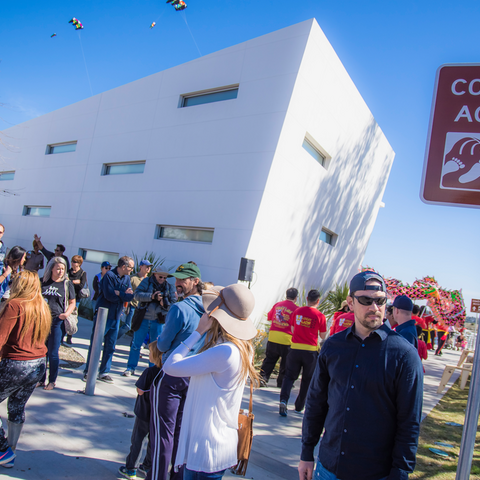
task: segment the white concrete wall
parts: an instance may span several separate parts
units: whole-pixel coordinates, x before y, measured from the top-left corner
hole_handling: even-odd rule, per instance
[[[318,288],[326,293],[337,283],[348,282],[360,267],[376,218],[393,160],[394,153],[339,59],[318,25],[313,20],[307,45],[253,232],[246,256],[255,260],[256,282],[252,290],[261,301],[257,303],[256,316],[258,322],[271,305],[283,297],[287,288],[294,286],[300,290]],[[328,168],[324,168],[301,147],[307,133],[312,136],[331,157]],[[323,226],[339,235],[335,247],[318,240]]]
[[[103,93],[7,130],[16,152],[3,151],[5,169],[16,169],[15,180],[0,184],[18,193],[16,197],[2,197],[0,215],[6,226],[6,245],[20,244],[30,248],[33,233],[38,233],[49,250],[58,242],[66,245],[68,257],[82,248],[129,254],[133,250],[139,254],[153,250],[166,259],[169,267],[191,260],[198,262],[205,279],[220,284],[236,283],[240,259],[246,251],[308,36],[308,21],[241,44]],[[213,244],[188,243],[154,239],[156,224],[215,228]],[[186,108],[178,108],[181,94],[233,84],[240,84],[238,99]],[[146,160],[144,174],[101,176],[102,165],[107,162],[119,162]],[[48,205],[52,207],[50,218],[22,217],[23,205]],[[73,140],[78,142],[76,152],[45,155],[46,145]],[[99,269],[98,265],[84,265],[90,276]]]

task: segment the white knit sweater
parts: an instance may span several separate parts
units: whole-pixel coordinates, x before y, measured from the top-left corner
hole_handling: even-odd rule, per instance
[[[182,377],[191,377],[184,410],[177,454],[174,464],[176,468],[185,464],[189,470],[212,473],[226,469],[237,463],[238,417],[245,381],[238,382],[241,368],[241,357],[238,349],[233,343],[222,343],[202,353],[187,357],[189,349],[181,344],[167,360],[163,368],[168,375]],[[194,332],[184,343],[191,349],[200,338],[199,332]]]

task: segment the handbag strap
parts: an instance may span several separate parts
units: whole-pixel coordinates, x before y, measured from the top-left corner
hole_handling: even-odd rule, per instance
[[[253,404],[253,382],[251,378],[250,379],[250,392],[249,409],[249,414],[252,414]]]

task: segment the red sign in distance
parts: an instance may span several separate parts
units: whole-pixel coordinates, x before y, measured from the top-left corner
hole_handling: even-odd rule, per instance
[[[449,64],[440,66],[437,71],[427,143],[421,190],[421,199],[426,203],[480,208],[480,64]]]
[[[480,312],[480,299],[472,299],[471,302],[471,310],[469,310],[473,313],[477,313]]]

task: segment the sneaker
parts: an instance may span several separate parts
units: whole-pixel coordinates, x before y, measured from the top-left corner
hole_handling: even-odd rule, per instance
[[[268,381],[262,377],[260,379],[260,387],[262,388],[267,387],[268,383]]]
[[[143,464],[142,465],[141,463],[137,469],[137,476],[139,476],[145,478],[148,473],[148,472],[150,469],[145,467]]]
[[[285,417],[287,417],[287,406],[286,402],[282,401],[279,406],[279,415]]]
[[[83,376],[82,380],[85,382],[87,382],[88,373],[87,375],[86,372]]]
[[[12,464],[16,456],[12,449],[9,446],[6,451],[0,452],[0,465],[4,465],[9,463],[12,462]]]
[[[132,369],[127,369],[123,372],[122,376],[128,377],[134,375],[135,371]]]
[[[112,377],[107,374],[100,374],[98,377],[98,379],[106,383],[113,384],[114,382],[112,378]]]
[[[1,464],[0,466],[4,467],[5,468],[13,468],[14,466],[14,460],[16,459],[13,459],[7,463]]]
[[[118,473],[125,478],[130,479],[134,479],[136,476],[136,469],[134,469],[130,470],[125,467],[127,466],[122,466],[118,469]]]
[[[303,414],[303,410],[304,409],[300,410],[295,409],[294,412],[298,414]]]

